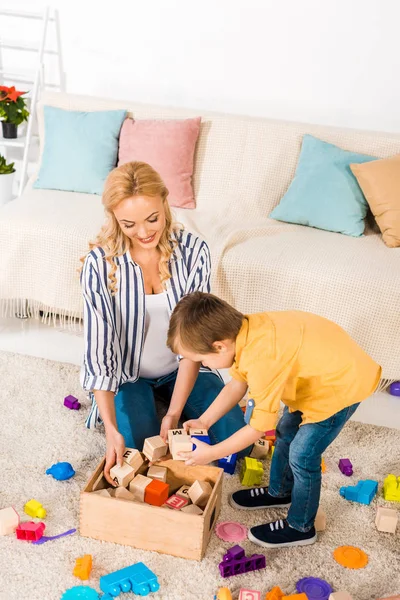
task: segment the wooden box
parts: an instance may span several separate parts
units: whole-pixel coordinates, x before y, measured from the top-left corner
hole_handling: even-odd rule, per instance
[[[183,461],[166,460],[158,462],[157,466],[167,467],[167,481],[170,485],[170,496],[184,484],[192,484],[196,480],[208,481],[213,488],[212,492],[202,515],[195,515],[168,508],[152,506],[147,504],[94,494],[90,492],[109,487],[102,474],[106,460],[102,460],[81,494],[80,505],[80,535],[88,537],[131,546],[142,549],[155,551],[189,559],[202,560],[214,526],[219,514],[221,505],[223,469],[209,466],[186,466]]]

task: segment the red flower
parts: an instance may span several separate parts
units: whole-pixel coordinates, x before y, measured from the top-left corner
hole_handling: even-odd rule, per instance
[[[22,95],[26,93],[27,92],[21,92],[16,90],[15,86],[10,87],[4,86],[0,86],[0,101],[7,100],[7,99],[11,101],[12,102],[16,102],[18,98]]]

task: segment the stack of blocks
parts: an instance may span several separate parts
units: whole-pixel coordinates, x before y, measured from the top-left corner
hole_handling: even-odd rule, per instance
[[[249,457],[245,457],[242,464],[241,475],[241,483],[242,485],[251,487],[252,486],[261,484],[263,473],[263,468],[262,463],[253,458]]]
[[[207,503],[212,491],[211,483],[197,480],[193,484],[181,486],[174,494],[170,495],[170,487],[167,481],[167,468],[154,465],[148,466],[146,459],[151,462],[159,460],[167,455],[169,446],[175,460],[184,460],[178,453],[182,451],[192,450],[192,437],[196,437],[209,444],[208,430],[198,429],[190,430],[191,436],[182,429],[175,429],[168,432],[168,445],[164,442],[160,436],[154,436],[145,440],[142,453],[135,449],[126,448],[123,458],[124,462],[122,466],[115,465],[110,471],[111,477],[118,487],[96,490],[92,493],[102,496],[149,504],[154,506],[177,510],[191,514],[202,515],[204,507]]]

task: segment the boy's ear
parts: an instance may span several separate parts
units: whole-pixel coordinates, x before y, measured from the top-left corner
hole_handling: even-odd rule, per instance
[[[214,341],[212,345],[215,351],[219,353],[226,351],[226,343],[225,345],[224,341]]]

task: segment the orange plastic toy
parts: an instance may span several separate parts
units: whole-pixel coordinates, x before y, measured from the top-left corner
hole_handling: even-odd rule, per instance
[[[269,593],[268,591],[265,597],[265,600],[280,600],[283,598],[284,594],[282,591],[279,586],[275,586]]]
[[[299,593],[301,594],[296,594],[285,596],[282,597],[282,600],[308,600],[308,596],[304,593]]]
[[[335,560],[341,565],[348,568],[355,569],[360,569],[365,567],[368,563],[368,556],[365,552],[358,548],[351,546],[342,546],[334,550],[333,555]]]
[[[326,466],[326,464],[323,458],[322,457],[321,464],[321,469],[322,473],[325,473],[327,469]]]
[[[144,502],[156,506],[162,506],[167,500],[169,496],[169,485],[161,481],[157,480],[153,480],[150,484],[145,487],[145,493]]]
[[[85,580],[89,579],[92,567],[92,555],[88,554],[76,559],[76,563],[73,571],[73,575],[80,578],[81,580]]]

